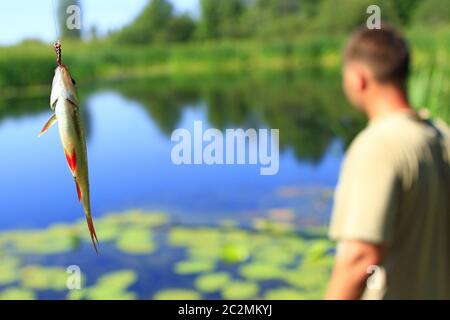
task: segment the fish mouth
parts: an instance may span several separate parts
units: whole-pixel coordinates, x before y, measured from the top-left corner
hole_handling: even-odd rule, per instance
[[[55,72],[52,91],[54,96],[53,101],[52,107],[54,107],[54,104],[59,100],[60,96],[63,97],[75,106],[78,105],[78,100],[76,90],[76,83],[73,79],[68,69],[65,65],[61,64],[62,65],[56,67]]]
[[[55,68],[55,72],[58,71],[64,71],[68,72],[69,70],[67,66],[63,64],[60,65],[59,65]]]
[[[64,87],[69,88],[70,88],[75,85],[75,82],[71,76],[68,67],[62,64],[62,65],[56,67],[55,71],[55,75],[56,75],[61,79],[64,84]]]

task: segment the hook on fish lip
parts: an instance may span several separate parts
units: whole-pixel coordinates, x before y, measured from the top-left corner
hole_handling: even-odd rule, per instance
[[[61,58],[62,53],[61,55],[62,50],[61,48],[61,44],[59,40],[57,40],[57,41],[54,45],[55,50],[56,52],[57,58],[56,62],[57,60],[57,66],[61,66],[62,65]]]

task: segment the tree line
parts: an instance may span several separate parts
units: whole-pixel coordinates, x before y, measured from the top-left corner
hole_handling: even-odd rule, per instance
[[[347,32],[366,21],[367,17],[366,8],[372,4],[377,4],[381,7],[382,20],[404,27],[415,26],[434,26],[442,24],[450,24],[449,12],[446,1],[438,0],[322,0],[198,0],[200,9],[198,18],[185,13],[177,14],[171,0],[150,0],[135,20],[123,28],[109,34],[108,39],[119,44],[140,44],[182,42],[201,40],[221,39],[293,37],[303,34],[314,33],[324,33]],[[79,0],[60,0],[60,18],[63,13],[63,8],[70,4],[80,5]],[[66,32],[63,36],[80,37],[79,33],[60,28]]]

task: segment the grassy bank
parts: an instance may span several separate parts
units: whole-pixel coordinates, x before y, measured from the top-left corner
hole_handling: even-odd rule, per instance
[[[107,42],[82,43],[64,41],[63,46],[63,62],[70,66],[74,77],[81,86],[95,82],[116,79],[139,78],[157,78],[161,77],[198,79],[207,76],[223,77],[228,74],[249,74],[256,77],[268,72],[277,72],[289,70],[300,72],[306,68],[313,68],[340,71],[340,53],[347,35],[310,35],[286,39],[200,42],[196,43],[124,47],[114,46]],[[414,55],[414,66],[410,89],[414,105],[430,107],[434,115],[450,120],[449,107],[440,105],[449,100],[450,70],[447,62],[450,57],[450,29],[445,28],[438,30],[411,30],[407,33]],[[52,46],[34,42],[28,42],[20,45],[0,49],[0,86],[1,98],[21,96],[38,96],[49,91],[55,63],[55,56]]]
[[[301,68],[305,66],[317,66],[339,68],[341,48],[345,40],[345,35],[312,35],[293,39],[289,38],[263,41],[256,40],[200,42],[196,43],[125,47],[114,46],[107,42],[93,42],[89,43],[63,42],[63,59],[72,69],[75,76],[80,80],[87,81],[95,79],[137,76],[151,76],[210,73],[268,70],[279,70],[285,68]],[[0,49],[0,88],[47,85],[55,65],[55,55],[51,46],[33,42],[29,42],[16,46]],[[409,37],[417,66],[423,66],[431,63],[444,64],[449,57],[450,49],[450,30],[443,29],[432,33],[418,30],[411,31]]]
[[[341,42],[341,38],[332,38],[327,41],[312,38],[294,42],[280,40],[267,43],[257,41],[235,42],[210,42],[181,45],[173,45],[137,47],[120,47],[112,46],[107,43],[86,43],[64,42],[63,47],[63,61],[73,69],[74,76],[81,80],[87,81],[96,79],[144,76],[179,75],[230,72],[239,72],[243,70],[278,70],[284,68],[293,68],[312,65],[337,65],[339,59],[337,53]],[[18,46],[0,49],[0,86],[4,88],[30,86],[47,85],[51,77],[55,64],[55,56],[51,46],[34,43],[29,43]]]

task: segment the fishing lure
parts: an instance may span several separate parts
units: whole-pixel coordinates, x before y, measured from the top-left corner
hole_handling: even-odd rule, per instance
[[[39,136],[41,136],[54,124],[58,121],[59,133],[64,151],[70,171],[74,179],[79,200],[82,204],[94,249],[98,253],[97,247],[98,241],[91,213],[87,153],[85,135],[80,121],[79,104],[75,80],[71,76],[68,67],[61,63],[61,45],[58,40],[55,45],[55,49],[57,56],[57,65],[55,72],[50,99],[50,106],[54,113],[42,129]]]

